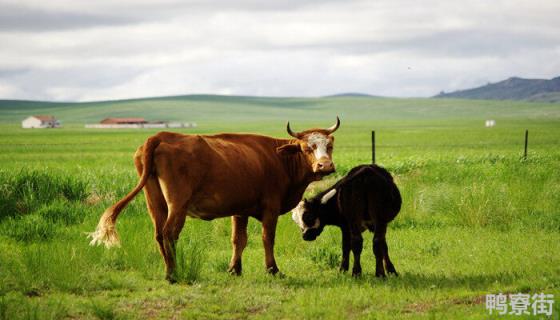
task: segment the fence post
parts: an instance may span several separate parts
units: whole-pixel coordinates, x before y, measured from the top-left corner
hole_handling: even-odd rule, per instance
[[[375,164],[375,132],[373,129],[371,133],[372,151],[372,163]]]
[[[525,133],[525,137],[524,154],[524,160],[528,159],[527,158],[528,141],[528,129],[526,129]]]

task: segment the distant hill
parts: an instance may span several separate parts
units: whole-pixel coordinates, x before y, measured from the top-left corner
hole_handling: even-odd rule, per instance
[[[164,120],[186,122],[196,122],[200,128],[223,128],[225,131],[230,123],[252,123],[257,126],[273,126],[278,128],[279,132],[284,130],[286,121],[290,120],[296,129],[306,123],[310,126],[329,124],[338,115],[343,122],[343,126],[356,122],[367,122],[374,126],[393,121],[403,123],[414,120],[452,119],[469,120],[515,118],[525,119],[529,117],[534,118],[560,119],[560,109],[557,104],[520,101],[478,100],[480,101],[424,98],[394,98],[345,96],[314,98],[293,98],[199,95],[177,96],[77,103],[78,102],[55,102],[0,100],[0,125],[9,124],[20,126],[22,120],[31,115],[54,115],[66,128],[70,124],[82,127],[86,123],[97,123],[107,117],[141,117],[151,121]]]
[[[326,98],[335,97],[333,98],[340,97],[367,97],[372,98],[381,97],[362,93],[350,92],[347,93],[342,93],[325,96]]]
[[[506,80],[471,89],[456,91],[448,93],[441,93],[434,97],[439,98],[481,99],[498,100],[522,100],[548,102],[560,102],[560,76],[549,80],[543,79],[526,79],[517,77],[513,77]]]

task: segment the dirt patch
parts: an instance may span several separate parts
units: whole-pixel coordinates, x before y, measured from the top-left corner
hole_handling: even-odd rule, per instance
[[[426,303],[413,303],[406,306],[403,310],[404,313],[424,313],[429,311],[439,306],[451,304],[456,305],[465,305],[469,306],[473,305],[477,305],[485,303],[486,295],[481,296],[467,297],[448,300],[439,301],[434,303],[424,302]]]
[[[408,305],[403,309],[404,314],[405,313],[424,313],[432,309],[435,305],[436,304],[430,303],[413,303]]]
[[[485,303],[486,299],[486,298],[485,294],[481,296],[470,297],[453,299],[450,302],[456,305],[476,305]]]

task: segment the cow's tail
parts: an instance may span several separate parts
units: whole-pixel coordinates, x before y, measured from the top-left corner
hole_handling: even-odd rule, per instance
[[[155,149],[161,142],[157,136],[153,136],[146,141],[143,147],[143,170],[140,180],[133,190],[112,206],[105,210],[94,232],[88,234],[88,237],[92,239],[89,245],[98,245],[103,244],[108,248],[115,246],[120,246],[120,241],[115,226],[118,216],[121,212],[128,204],[142,189],[146,183],[151,172],[153,172],[153,154]]]

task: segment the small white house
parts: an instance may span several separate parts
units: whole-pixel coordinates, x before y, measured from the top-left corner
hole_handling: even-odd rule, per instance
[[[60,123],[54,116],[48,115],[35,115],[27,118],[22,121],[22,128],[56,128],[60,127]]]
[[[490,127],[494,127],[496,125],[496,121],[494,120],[486,120],[485,125],[485,127],[490,128]]]

